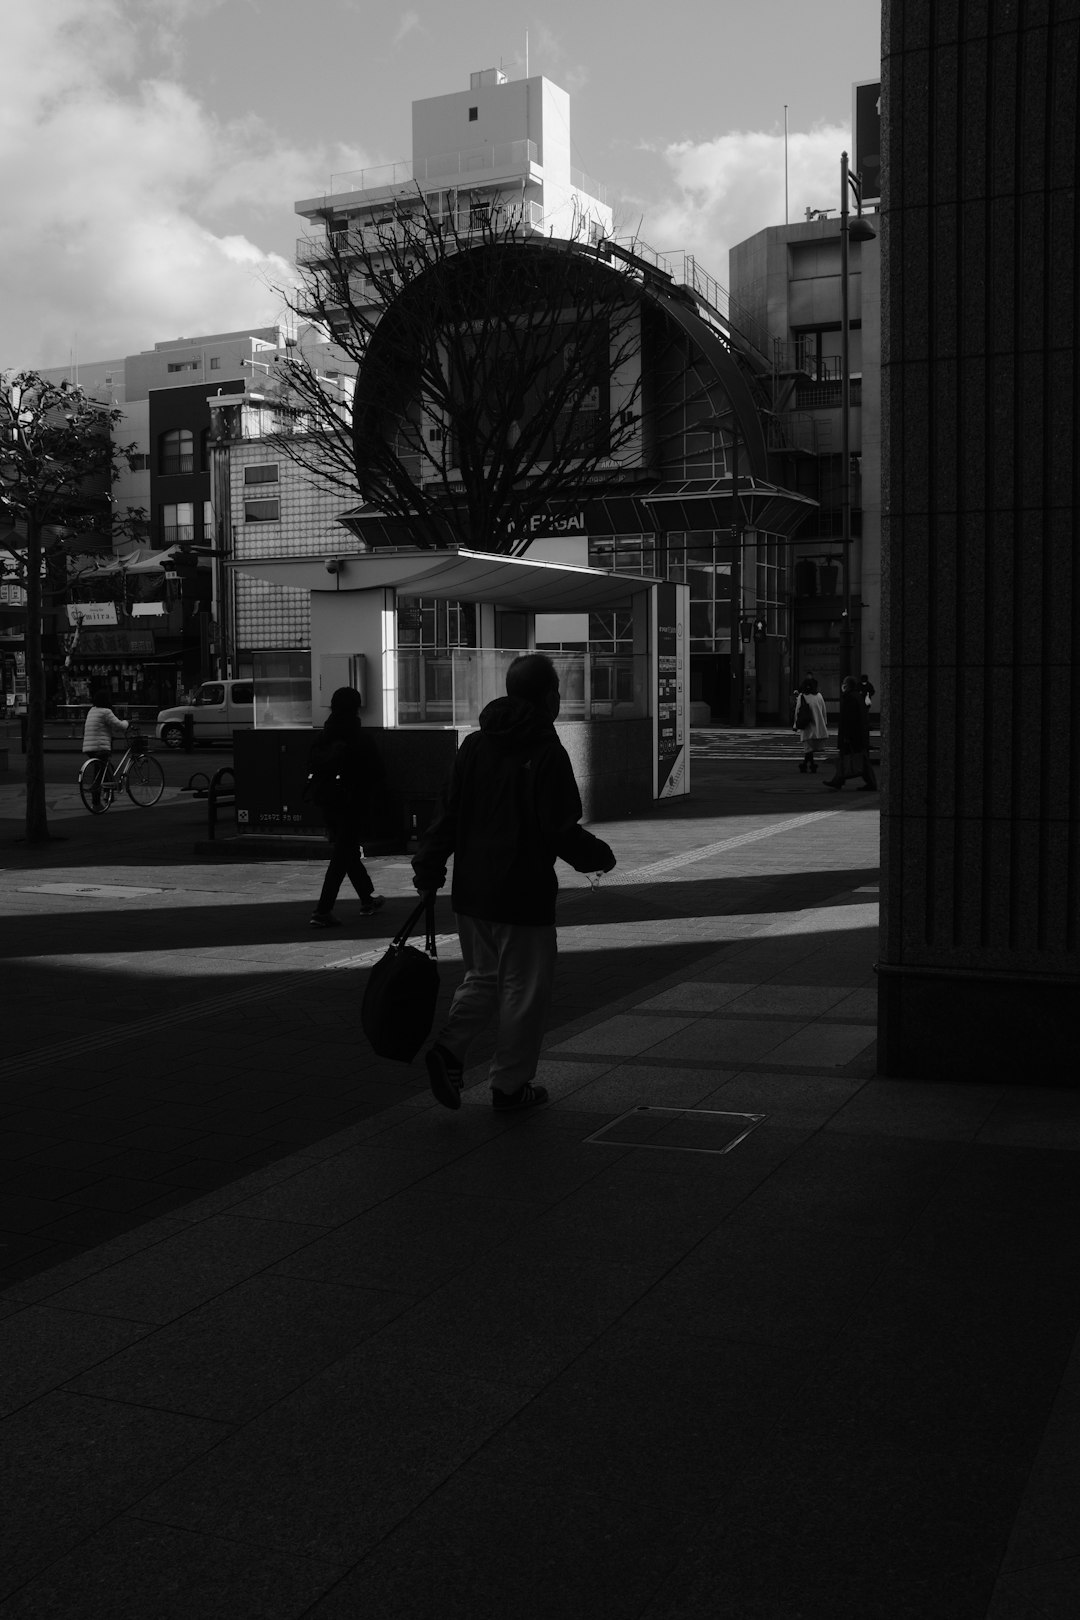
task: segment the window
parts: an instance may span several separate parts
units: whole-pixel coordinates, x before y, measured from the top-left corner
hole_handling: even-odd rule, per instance
[[[159,472],[164,475],[174,475],[189,474],[194,471],[194,440],[192,431],[187,429],[173,429],[162,434],[159,441]]]
[[[129,470],[133,472],[138,471],[148,470],[150,465],[150,458],[148,454],[142,453],[133,453],[129,459]]]
[[[246,523],[255,522],[278,521],[280,516],[280,502],[276,499],[271,500],[245,500],[244,506]]]
[[[213,504],[209,499],[203,502],[203,515],[202,519],[203,531],[203,539],[212,540],[214,533],[214,517]]]
[[[220,357],[214,356],[210,358],[209,366],[211,371],[220,370]]]
[[[217,683],[206,683],[201,686],[195,695],[194,706],[218,706],[223,704],[225,700],[225,689],[223,684]]]
[[[195,537],[193,503],[172,503],[162,505],[160,512],[162,541],[165,546],[194,541]]]
[[[245,485],[253,485],[278,482],[278,465],[274,463],[247,465],[244,470],[244,479]]]
[[[491,206],[485,203],[479,204],[470,204],[469,217],[469,230],[485,229],[491,222]]]
[[[167,372],[172,373],[193,372],[199,370],[199,365],[197,361],[184,361],[186,362],[167,363]]]
[[[478,106],[473,106],[468,109],[468,119],[470,122],[474,122],[478,120]]]

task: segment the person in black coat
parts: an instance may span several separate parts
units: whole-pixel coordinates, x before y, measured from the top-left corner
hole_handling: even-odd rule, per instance
[[[839,791],[849,776],[862,775],[861,791],[876,790],[877,785],[869,757],[869,713],[855,677],[850,675],[843,678],[841,689],[838,724],[838,756],[833,778],[822,785],[827,789]]]
[[[382,907],[384,899],[374,893],[374,886],[362,860],[361,825],[371,808],[374,792],[386,777],[382,761],[373,740],[363,733],[360,716],[362,697],[354,688],[340,688],[333,693],[327,723],[311,750],[310,771],[313,798],[322,811],[332,851],[318,902],[311,918],[311,927],[326,928],[340,925],[332,911],[343,881],[347,876],[361,902],[361,916],[370,916]]]
[[[480,716],[480,730],[465,737],[435,818],[425,833],[413,861],[415,887],[426,895],[445,884],[449,855],[455,856],[451,900],[456,916],[466,974],[453,999],[448,1020],[425,1056],[432,1092],[445,1107],[460,1108],[465,1056],[472,1039],[492,1022],[497,1023],[496,1045],[489,1072],[495,1109],[525,1109],[548,1102],[546,1089],[534,1084],[556,959],[557,857],[581,872],[611,871],[616,860],[609,846],[580,826],[582,806],[571,763],[554,727],[560,704],[557,672],[544,654],[529,654],[513,660],[506,675],[506,696],[487,705]]]

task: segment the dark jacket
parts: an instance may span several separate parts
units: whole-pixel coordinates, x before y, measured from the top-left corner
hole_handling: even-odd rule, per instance
[[[373,810],[378,789],[385,779],[385,771],[381,757],[373,739],[363,732],[359,720],[331,717],[313,744],[309,756],[310,793],[313,800],[322,810],[328,822],[343,820],[362,822],[369,819]]]
[[[861,691],[857,689],[841,693],[838,726],[838,751],[843,755],[864,753],[869,747],[869,717]]]
[[[490,921],[538,926],[554,924],[558,886],[553,863],[560,857],[578,871],[609,870],[615,861],[609,846],[579,826],[582,806],[570,761],[548,714],[534,704],[503,697],[486,706],[480,717],[480,730],[464,738],[435,818],[423,837],[412,863],[419,888],[436,889],[445,882],[448,857],[454,853],[452,904],[456,912]]]

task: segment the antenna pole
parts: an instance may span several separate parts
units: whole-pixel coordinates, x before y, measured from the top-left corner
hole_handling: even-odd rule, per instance
[[[784,168],[785,190],[785,225],[788,224],[789,197],[788,192],[788,105],[784,103]]]
[[[527,80],[529,76],[529,33],[526,29],[525,38],[525,76]]]

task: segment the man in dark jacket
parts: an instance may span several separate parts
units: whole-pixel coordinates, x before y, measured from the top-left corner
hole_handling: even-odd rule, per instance
[[[558,676],[550,660],[539,653],[515,658],[506,675],[507,696],[488,705],[480,715],[480,730],[464,739],[436,816],[413,859],[415,888],[434,892],[445,883],[448,856],[454,855],[452,896],[466,972],[453,1000],[447,1023],[425,1056],[432,1092],[445,1107],[460,1108],[465,1056],[472,1039],[494,1019],[499,1029],[490,1071],[493,1105],[497,1110],[521,1110],[547,1103],[547,1091],[534,1083],[556,960],[555,908],[558,886],[553,863],[561,857],[577,871],[610,871],[616,863],[610,847],[580,826],[582,806],[570,762],[554,728],[560,705]]]

